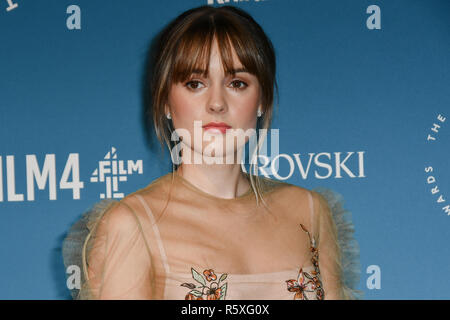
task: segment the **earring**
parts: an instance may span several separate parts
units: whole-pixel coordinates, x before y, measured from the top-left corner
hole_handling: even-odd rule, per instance
[[[258,109],[257,114],[258,117],[261,117],[262,115],[262,113],[260,109]]]
[[[169,112],[166,116],[168,118],[166,119],[171,119],[171,116]]]

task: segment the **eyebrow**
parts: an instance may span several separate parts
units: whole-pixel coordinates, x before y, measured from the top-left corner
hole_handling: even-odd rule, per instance
[[[231,69],[229,73],[229,74],[242,73],[250,73],[244,66],[243,68]],[[201,69],[195,69],[191,72],[194,74],[204,74],[205,72],[205,70]]]

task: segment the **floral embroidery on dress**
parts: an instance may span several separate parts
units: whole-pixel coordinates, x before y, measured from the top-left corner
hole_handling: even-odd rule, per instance
[[[301,228],[308,234],[311,243],[310,249],[312,253],[312,261],[314,268],[310,273],[306,272],[301,268],[298,273],[297,279],[286,280],[287,288],[288,292],[295,292],[294,300],[309,300],[305,292],[315,292],[317,300],[324,300],[324,292],[320,278],[319,262],[319,254],[317,249],[315,245],[315,239],[311,237],[311,236],[307,229],[300,223]]]
[[[224,300],[226,295],[227,289],[227,282],[222,283],[227,277],[226,273],[222,274],[217,282],[215,281],[217,277],[213,269],[207,269],[203,271],[203,275],[198,272],[193,268],[191,268],[192,278],[200,284],[197,286],[193,283],[182,283],[181,286],[188,287],[186,288],[191,289],[185,297],[185,300]]]

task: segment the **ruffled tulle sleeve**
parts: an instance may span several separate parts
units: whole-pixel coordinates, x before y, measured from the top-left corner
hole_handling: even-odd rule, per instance
[[[75,299],[150,299],[152,291],[151,259],[139,220],[131,207],[122,202],[108,199],[97,203],[89,210],[72,226],[63,242],[63,256],[65,267],[76,266],[81,270],[81,285],[77,288],[72,289],[71,295]]]
[[[363,292],[356,289],[359,282],[360,276],[359,246],[353,235],[354,233],[354,226],[351,219],[351,213],[343,208],[343,201],[341,195],[331,190],[323,188],[315,188],[313,193],[315,198],[315,202],[319,204],[317,210],[318,240],[319,262],[325,288],[325,298],[327,298],[327,290],[332,299],[363,299]]]

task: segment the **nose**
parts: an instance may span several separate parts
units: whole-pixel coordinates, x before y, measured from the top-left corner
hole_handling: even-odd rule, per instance
[[[210,95],[207,107],[209,113],[225,113],[227,109],[226,99],[225,99],[223,90],[220,85],[215,85],[210,87]]]

